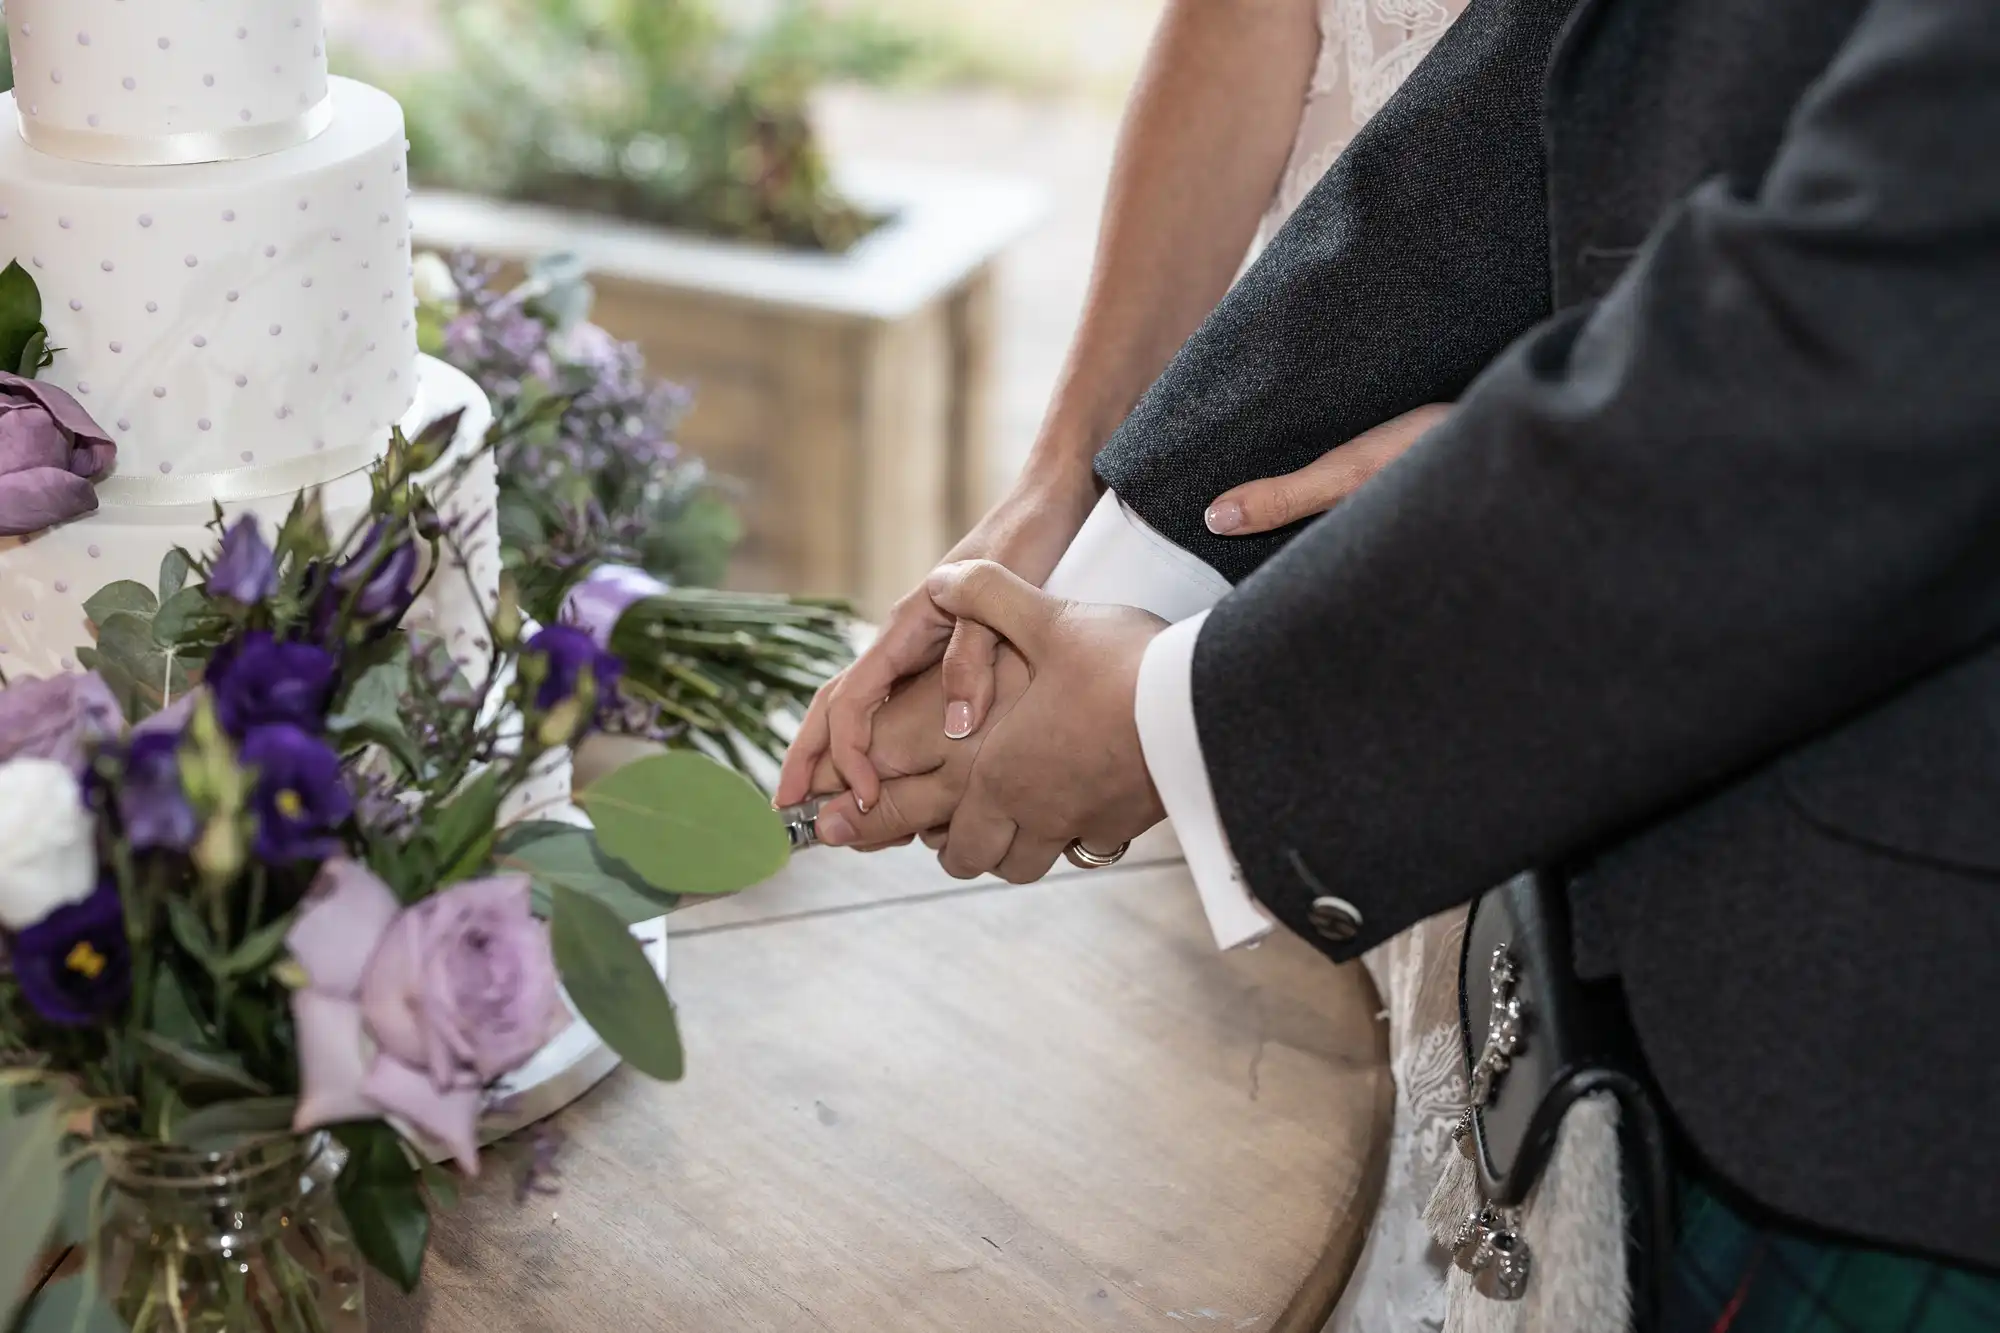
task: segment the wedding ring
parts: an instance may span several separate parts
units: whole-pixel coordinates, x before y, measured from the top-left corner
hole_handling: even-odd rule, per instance
[[[1081,840],[1072,840],[1064,850],[1064,857],[1074,866],[1085,870],[1105,868],[1115,864],[1123,858],[1131,844],[1129,840],[1120,844],[1108,853],[1097,853],[1084,846]]]

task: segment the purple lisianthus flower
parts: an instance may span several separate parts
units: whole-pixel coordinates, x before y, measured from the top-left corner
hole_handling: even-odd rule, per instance
[[[277,591],[278,572],[274,555],[253,516],[245,515],[224,532],[218,556],[209,571],[204,587],[209,596],[231,599],[246,607],[259,605]]]
[[[484,1086],[523,1065],[572,1021],[561,994],[546,927],[532,915],[529,879],[517,874],[460,883],[408,908],[364,865],[339,857],[324,865],[285,942],[309,982],[291,996],[298,1041],[301,1089],[294,1125],[300,1131],[350,1120],[397,1116],[449,1149],[469,1175],[477,1171],[477,1122]]]
[[[281,723],[257,728],[244,739],[239,752],[240,761],[256,775],[250,803],[257,823],[253,849],[258,859],[273,864],[289,864],[334,856],[342,847],[334,831],[353,815],[353,800],[342,775],[339,757],[322,739],[296,726]]]
[[[153,729],[136,732],[128,747],[121,782],[116,793],[119,817],[128,842],[136,850],[161,849],[187,851],[199,837],[200,823],[183,790],[178,753],[182,737],[180,731]]]
[[[525,644],[525,653],[541,657],[547,666],[535,698],[536,709],[546,712],[575,697],[586,672],[594,683],[600,710],[616,698],[616,683],[622,672],[622,664],[617,657],[601,648],[591,633],[574,625],[557,625],[540,630]]]
[[[92,673],[84,675],[66,674],[47,679],[17,679],[0,691],[0,762],[19,757],[49,758],[81,773],[90,745],[118,736],[125,723],[119,703],[99,676]]]
[[[353,615],[370,623],[399,621],[415,596],[413,590],[420,561],[419,551],[404,533],[391,536],[390,525],[383,521],[372,528],[359,551],[335,570],[332,582],[342,593],[353,596]]]
[[[587,632],[599,647],[608,649],[611,636],[620,618],[634,602],[669,592],[668,585],[643,570],[622,565],[604,565],[593,570],[567,594],[562,607],[563,621]]]
[[[14,937],[11,963],[23,996],[44,1019],[63,1026],[84,1026],[104,1018],[125,1001],[131,989],[131,958],[122,906],[115,884],[107,877],[87,899],[58,909]]]
[[[116,457],[116,445],[71,395],[54,385],[0,372],[0,536],[26,535],[91,513],[98,507],[92,480],[109,471]]]
[[[211,657],[203,677],[214,697],[218,719],[229,734],[240,739],[256,727],[282,723],[316,732],[322,728],[337,683],[338,662],[330,652],[312,643],[279,641],[267,631],[253,631],[225,645]]]

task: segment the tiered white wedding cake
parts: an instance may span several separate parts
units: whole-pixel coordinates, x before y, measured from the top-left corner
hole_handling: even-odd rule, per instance
[[[75,668],[75,648],[89,642],[83,599],[118,578],[148,584],[171,545],[205,549],[214,505],[278,521],[301,489],[320,487],[335,531],[367,503],[367,468],[383,454],[392,423],[411,431],[461,408],[460,457],[482,439],[492,413],[476,387],[457,371],[417,354],[402,112],[392,97],[360,83],[329,77],[320,0],[7,0],[16,90],[0,101],[0,119],[18,121],[19,134],[0,132],[0,265],[16,259],[40,287],[54,361],[41,378],[70,391],[119,446],[115,473],[99,481],[97,514],[25,539],[0,539],[0,669],[28,676]],[[414,622],[447,636],[460,656],[478,655],[476,591],[490,600],[500,573],[491,458],[483,460],[449,498],[471,576],[436,577]]]
[[[370,466],[384,455],[392,423],[410,434],[456,410],[464,413],[448,468],[477,450],[493,418],[487,400],[465,375],[417,353],[403,115],[392,97],[360,83],[328,76],[321,0],[6,0],[17,90],[0,98],[0,121],[18,120],[19,134],[0,129],[0,267],[16,259],[39,286],[54,362],[40,377],[69,391],[119,446],[115,472],[98,482],[98,513],[24,538],[0,538],[0,670],[20,678],[77,669],[76,648],[92,642],[84,599],[117,579],[150,586],[169,548],[210,549],[213,511],[256,514],[274,529],[301,490],[317,488],[336,534],[367,510]],[[406,623],[444,635],[462,661],[475,662],[500,575],[495,465],[484,454],[441,505],[458,535],[463,565],[440,573]],[[488,1124],[488,1137],[549,1113],[607,1073],[617,1060],[580,1021],[504,1086],[513,1102]],[[516,795],[511,816],[574,819],[566,760]],[[655,923],[640,931],[664,974],[664,932]]]

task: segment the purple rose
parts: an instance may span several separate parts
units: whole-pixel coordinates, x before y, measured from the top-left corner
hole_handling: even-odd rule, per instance
[[[26,535],[96,511],[97,501],[91,481],[108,471],[116,458],[116,446],[71,395],[53,385],[0,372],[0,536]]]
[[[218,556],[210,568],[204,587],[211,597],[228,598],[246,607],[259,605],[278,589],[278,573],[275,558],[254,517],[246,514],[224,532]]]
[[[214,696],[218,718],[229,735],[240,738],[256,727],[281,723],[316,732],[322,729],[337,684],[338,662],[329,651],[310,643],[278,641],[269,631],[252,631],[218,649],[205,668],[204,681]]]
[[[545,713],[575,697],[586,675],[593,681],[600,710],[616,698],[616,681],[622,673],[622,664],[618,658],[601,648],[591,634],[574,625],[557,625],[540,630],[525,645],[524,653],[539,656],[545,664],[545,672],[536,694],[535,707]]]
[[[562,607],[562,621],[586,631],[600,648],[608,649],[611,636],[620,618],[633,603],[669,592],[668,585],[643,570],[621,565],[605,565],[594,569],[567,594]]]
[[[531,915],[528,877],[508,876],[461,883],[407,909],[365,866],[343,858],[325,864],[286,942],[309,982],[292,996],[302,1085],[294,1126],[301,1131],[352,1119],[397,1116],[449,1149],[468,1174],[477,1172],[476,1125],[484,1086],[526,1062],[569,1024],[545,927]]]
[[[47,679],[22,678],[0,689],[0,762],[19,757],[49,757],[81,773],[89,746],[118,736],[125,724],[120,706],[105,683],[94,673],[83,675],[67,674]]]
[[[200,833],[200,823],[183,789],[179,757],[181,732],[155,728],[135,731],[126,753],[121,780],[115,794],[119,817],[128,842],[136,850],[161,849],[184,851],[193,846]]]
[[[245,738],[238,753],[241,763],[256,774],[249,803],[257,825],[253,849],[259,860],[279,865],[334,856],[342,846],[333,832],[351,817],[354,803],[342,775],[338,755],[318,737],[289,724],[260,726]]]
[[[84,1026],[105,1017],[122,1004],[130,993],[131,959],[122,906],[115,884],[107,878],[85,900],[60,908],[15,936],[12,948],[12,967],[24,998],[49,1022],[65,1026]]]

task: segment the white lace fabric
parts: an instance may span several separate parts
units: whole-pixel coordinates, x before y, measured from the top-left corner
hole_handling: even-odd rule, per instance
[[[1451,1146],[1449,1129],[1468,1098],[1458,1027],[1458,970],[1466,911],[1460,908],[1420,924],[1375,949],[1363,959],[1383,1000],[1396,1091],[1384,1191],[1357,1267],[1326,1333],[1436,1333],[1444,1327],[1450,1262],[1429,1237],[1422,1216]],[[1468,0],[1319,0],[1320,51],[1289,161],[1261,228],[1260,245],[1279,229],[1360,128],[1391,96],[1462,11]]]
[[[1357,131],[1385,103],[1465,7],[1467,0],[1319,0],[1320,53],[1304,105],[1291,156],[1260,233],[1267,241],[1314,186]]]

